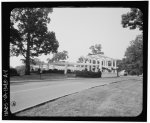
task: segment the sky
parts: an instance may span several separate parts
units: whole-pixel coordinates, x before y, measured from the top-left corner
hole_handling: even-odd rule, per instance
[[[51,19],[50,25],[49,23],[48,25],[48,29],[55,32],[59,45],[58,51],[60,52],[64,50],[68,51],[69,59],[66,61],[75,62],[76,62],[80,56],[86,56],[90,51],[89,46],[97,44],[101,44],[104,55],[105,55],[112,58],[121,59],[123,58],[127,47],[130,45],[130,41],[134,40],[137,35],[141,34],[141,33],[138,29],[134,30],[130,30],[129,28],[123,28],[121,24],[121,15],[130,11],[130,9],[128,8],[53,8],[53,12],[49,15]],[[23,63],[19,60],[24,57],[18,56],[20,57],[11,57],[10,60],[10,66],[16,67],[17,66],[22,64]],[[45,56],[43,55],[38,58],[42,61],[43,61],[47,62],[46,59],[52,56],[50,55]]]

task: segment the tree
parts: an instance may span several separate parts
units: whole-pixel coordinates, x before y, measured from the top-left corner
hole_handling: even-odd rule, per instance
[[[44,61],[39,60],[41,59],[35,58],[34,58],[32,62],[33,65],[39,65],[39,67],[43,65],[44,63]]]
[[[125,57],[127,62],[126,63],[128,66],[127,67],[130,72],[131,70],[135,71],[137,75],[141,74],[143,71],[143,37],[142,35],[138,35],[135,40],[131,41],[130,44],[130,45],[127,49],[125,53]]]
[[[33,59],[34,57],[38,57],[39,55],[44,54],[46,55],[52,52],[53,53],[57,52],[59,45],[54,32],[49,32],[47,28],[47,24],[50,23],[50,19],[48,15],[53,10],[50,8],[16,8],[11,11],[10,20],[11,22],[10,31],[14,28],[18,31],[21,36],[21,40],[11,40],[10,43],[11,54],[16,55],[14,56],[23,55],[25,59],[26,69],[26,74],[30,75],[30,59]],[[11,31],[10,34],[12,34]]]
[[[125,56],[125,58],[121,59],[123,60],[117,62],[118,70],[118,71],[125,70],[130,74],[134,74],[138,75],[143,73],[143,39],[142,35],[138,35],[135,40],[134,40],[130,42],[130,46],[126,49]]]
[[[123,14],[122,17],[122,22],[121,22],[123,27],[125,28],[129,27],[130,29],[134,29],[139,28],[139,30],[143,30],[143,15],[140,9],[136,8],[131,8],[131,11],[126,14]]]
[[[11,46],[10,51],[10,56],[14,56],[15,55],[14,48],[12,48],[12,44],[15,44],[17,40],[18,41],[21,41],[21,36],[18,30],[13,27],[13,23],[11,23],[10,26],[10,48]]]
[[[15,68],[17,71],[19,75],[24,75],[25,73],[25,66],[23,65],[19,66],[16,66]]]
[[[138,75],[142,73],[143,71],[143,35],[138,35],[135,40],[134,40],[130,42],[130,46],[126,49],[125,56],[125,57],[122,61],[122,65],[123,65],[126,71],[128,71],[128,73],[136,74]],[[131,29],[135,29],[137,28],[142,31],[143,29],[143,13],[137,8],[131,8],[131,11],[126,14],[123,14],[122,17],[122,26],[125,28],[129,27]]]
[[[10,26],[10,42],[14,44],[16,41],[20,41],[21,40],[21,36],[18,30],[13,27],[13,23],[11,23]]]
[[[101,44],[95,44],[97,45],[92,45],[89,49],[91,50],[92,54],[104,54],[104,52],[101,52],[102,46],[101,48]],[[89,55],[91,54],[90,52]]]
[[[138,75],[143,73],[143,37],[142,35],[138,35],[135,40],[134,40],[130,42],[130,46],[126,49],[125,56],[126,57],[121,60],[117,61],[117,63],[118,71],[125,70],[130,74],[134,74]]]
[[[70,57],[68,57],[68,52],[64,50],[63,52],[59,52],[54,54],[52,58],[53,59],[47,59],[49,63],[56,61],[55,62],[62,60],[65,60]]]
[[[84,58],[86,57],[82,56],[78,58],[78,62],[81,63],[86,59]]]

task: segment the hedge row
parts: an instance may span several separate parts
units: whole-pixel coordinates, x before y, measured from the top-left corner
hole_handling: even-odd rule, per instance
[[[52,69],[54,70],[50,69],[48,70],[43,70],[42,73],[55,73],[64,74],[64,70]],[[72,70],[67,70],[67,73],[74,73],[70,71]]]
[[[52,69],[54,70],[50,69],[48,70],[43,70],[42,73],[60,73],[60,74],[64,73],[64,70],[62,70]]]
[[[85,71],[76,71],[76,76],[79,77],[83,77],[96,78],[100,78],[102,73],[101,72],[97,72]]]
[[[10,76],[19,76],[19,75],[16,69],[14,68],[10,68]]]

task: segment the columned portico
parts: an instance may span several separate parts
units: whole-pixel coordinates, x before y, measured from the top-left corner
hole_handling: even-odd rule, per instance
[[[115,73],[117,72],[116,59],[110,58],[103,55],[99,55],[100,54],[96,55],[89,55],[80,63],[73,63],[69,62],[63,63],[54,63],[52,64],[53,66],[58,64],[63,65],[64,65],[64,74],[67,74],[67,70],[69,67],[69,65],[72,65],[76,68],[73,70],[77,70],[81,71],[87,69],[87,71],[98,72],[98,68],[99,69],[103,72]]]
[[[103,66],[105,69],[105,71],[110,72],[111,71],[112,72],[116,72],[115,68],[116,69],[117,68],[116,65],[116,59],[110,58],[103,55],[97,54],[99,55],[88,55],[86,58],[88,62],[86,62],[90,64],[86,65],[88,67],[86,67],[88,71],[90,71],[97,72],[99,68],[102,72],[102,70]],[[84,64],[84,68],[85,70],[85,66]],[[85,60],[84,63],[86,64]]]

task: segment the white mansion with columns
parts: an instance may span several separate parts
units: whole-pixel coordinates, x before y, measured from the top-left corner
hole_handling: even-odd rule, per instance
[[[95,55],[88,55],[85,57],[82,58],[84,59],[80,62],[71,62],[63,61],[65,62],[60,61],[58,62],[48,63],[43,65],[37,66],[33,66],[34,70],[36,67],[37,69],[40,68],[43,70],[53,69],[64,70],[64,74],[67,74],[67,70],[70,69],[72,71],[80,70],[79,71],[85,70],[89,71],[96,72],[99,70],[105,73],[114,73],[118,72],[116,70],[117,68],[116,63],[117,59],[115,59],[108,57],[104,55],[98,54]]]
[[[67,70],[70,69],[72,71],[80,70],[79,71],[85,70],[89,71],[96,72],[99,70],[105,73],[109,72],[110,73],[114,73],[118,72],[116,70],[117,68],[116,63],[117,59],[115,59],[99,54],[95,54],[97,55],[87,55],[87,56],[83,58],[82,62],[54,62],[49,64],[53,65],[53,68],[61,70],[64,70],[64,74],[67,74]]]
[[[116,65],[117,59],[115,59],[99,54],[95,54],[97,55],[89,55],[85,57],[82,63],[85,63],[85,65],[80,65],[83,69],[87,69],[87,71],[90,71],[97,72],[99,68],[102,72],[108,72],[108,71],[116,73],[117,66]]]

